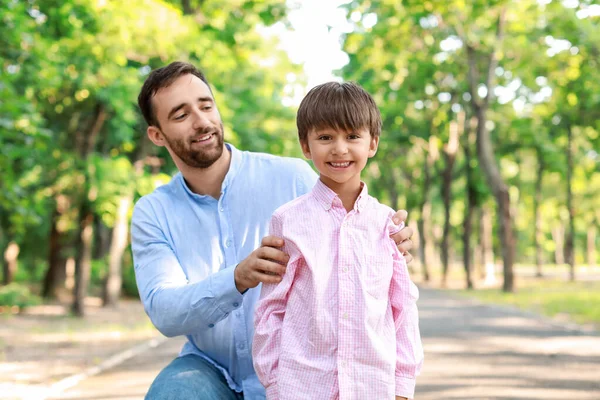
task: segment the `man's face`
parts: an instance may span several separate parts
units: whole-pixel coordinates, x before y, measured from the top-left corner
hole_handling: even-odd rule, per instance
[[[153,105],[160,127],[152,126],[148,128],[149,137],[155,144],[166,147],[177,164],[177,158],[186,165],[193,168],[208,168],[222,156],[224,145],[224,137],[222,121],[209,87],[199,78],[188,73],[178,78],[169,86],[158,91],[153,98]]]

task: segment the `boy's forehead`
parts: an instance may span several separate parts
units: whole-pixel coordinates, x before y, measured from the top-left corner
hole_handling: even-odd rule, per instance
[[[335,133],[340,134],[345,134],[355,132],[367,132],[370,130],[366,127],[361,127],[355,129],[351,127],[347,128],[332,126],[323,126],[319,127],[312,128],[309,132],[309,134]]]

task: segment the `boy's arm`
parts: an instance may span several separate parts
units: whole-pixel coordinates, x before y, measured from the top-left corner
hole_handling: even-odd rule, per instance
[[[263,283],[260,298],[255,313],[255,327],[252,350],[254,366],[259,380],[267,390],[267,399],[275,399],[279,398],[277,383],[277,375],[281,344],[281,333],[283,320],[285,315],[289,290],[293,283],[298,260],[290,260],[280,283],[276,284]],[[270,225],[270,235],[283,238],[281,223],[277,216],[273,216]],[[284,245],[284,251],[288,251],[290,246]]]
[[[419,296],[418,289],[410,279],[405,260],[395,244],[390,240],[393,257],[393,271],[390,289],[390,299],[396,331],[396,397],[401,398],[413,398],[417,375],[419,375],[423,361],[423,352],[419,329],[418,312],[416,302]]]

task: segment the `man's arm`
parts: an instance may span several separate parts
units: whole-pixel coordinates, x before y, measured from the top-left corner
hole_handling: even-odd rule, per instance
[[[410,252],[413,246],[411,238],[413,234],[412,228],[405,225],[400,231],[396,233],[391,235],[391,237],[397,245],[398,249],[403,256],[407,264],[411,262],[413,258]],[[393,221],[396,225],[400,225],[400,223],[405,223],[408,215],[407,211],[403,210],[398,210],[393,216]]]
[[[136,279],[140,296],[146,311],[154,325],[160,332],[169,337],[189,334],[213,328],[215,324],[227,317],[229,313],[241,306],[243,297],[236,284],[235,273],[237,268],[233,266],[222,269],[199,282],[189,283],[179,262],[159,225],[151,203],[142,198],[135,207],[132,220],[131,235]],[[277,259],[281,255],[265,252]],[[255,257],[258,249],[247,258]],[[278,263],[276,268],[283,268]],[[237,265],[242,265],[247,259]],[[270,264],[264,268],[270,268]]]

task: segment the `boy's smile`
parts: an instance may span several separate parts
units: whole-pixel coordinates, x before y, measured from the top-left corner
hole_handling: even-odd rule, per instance
[[[368,129],[364,128],[349,132],[342,129],[326,128],[312,131],[308,134],[306,142],[301,143],[304,154],[307,158],[312,160],[315,166],[320,173],[322,181],[336,192],[340,191],[355,190],[360,187],[360,174],[368,159],[375,155],[379,141],[378,137],[372,137]]]

